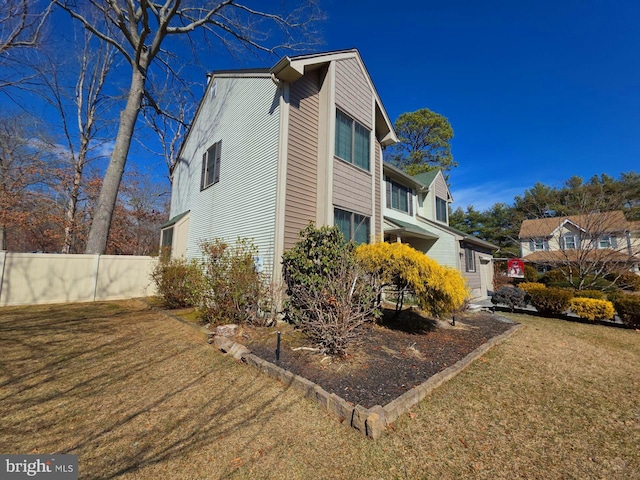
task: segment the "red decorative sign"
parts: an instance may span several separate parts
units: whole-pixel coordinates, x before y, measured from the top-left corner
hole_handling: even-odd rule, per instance
[[[508,277],[517,278],[524,278],[524,261],[521,259],[509,259],[508,264],[507,271]]]

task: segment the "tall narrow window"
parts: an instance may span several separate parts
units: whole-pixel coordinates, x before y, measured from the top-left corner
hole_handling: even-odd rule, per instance
[[[465,247],[465,260],[466,272],[475,272],[476,270],[476,266],[474,252],[470,247]]]
[[[365,127],[354,120],[339,110],[336,111],[335,150],[335,155],[340,158],[361,168],[369,171],[370,167],[370,131]]]
[[[370,234],[370,219],[366,216],[336,208],[334,211],[334,223],[340,230],[347,241],[353,240],[357,244],[369,242]]]
[[[447,221],[447,201],[439,197],[436,197],[436,219],[441,222],[446,223]]]
[[[211,185],[219,182],[220,172],[221,148],[221,141],[218,141],[211,146],[203,155],[201,179],[201,191]]]

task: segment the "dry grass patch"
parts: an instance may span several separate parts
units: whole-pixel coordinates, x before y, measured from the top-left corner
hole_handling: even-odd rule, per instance
[[[0,451],[7,453],[51,452],[78,454],[81,478],[288,478],[608,478],[636,478],[640,469],[640,405],[638,401],[640,361],[640,332],[524,316],[513,317],[527,327],[438,390],[395,424],[391,432],[375,443],[342,426],[296,392],[216,352],[196,329],[149,309],[137,301],[0,309]]]

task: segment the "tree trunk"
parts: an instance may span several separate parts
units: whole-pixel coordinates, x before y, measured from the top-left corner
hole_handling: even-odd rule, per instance
[[[143,69],[134,67],[131,82],[126,108],[121,112],[119,126],[115,144],[105,176],[93,218],[86,246],[85,253],[90,254],[101,254],[105,253],[111,222],[120,184],[123,174],[136,122],[140,111],[145,86],[146,76]]]

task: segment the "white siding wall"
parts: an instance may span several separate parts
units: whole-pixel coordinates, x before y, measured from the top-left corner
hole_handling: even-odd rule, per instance
[[[257,78],[245,78],[214,77],[212,82],[216,81],[216,96],[212,99],[208,88],[204,102],[183,149],[182,154],[174,174],[171,217],[190,209],[189,231],[187,245],[187,257],[196,257],[200,255],[199,243],[219,237],[232,242],[239,237],[252,238],[264,260],[265,269],[270,270],[273,264],[273,249],[275,222],[279,127],[279,91],[267,75]],[[203,152],[215,142],[222,140],[220,175],[220,181],[200,192],[200,182]]]

